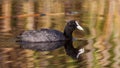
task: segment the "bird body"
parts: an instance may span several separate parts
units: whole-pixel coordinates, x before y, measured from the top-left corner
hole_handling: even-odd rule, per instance
[[[18,38],[21,40],[19,41],[33,42],[48,42],[57,41],[72,40],[72,33],[77,27],[79,30],[83,30],[83,28],[79,25],[77,21],[73,20],[72,20],[68,22],[67,23],[65,27],[64,32],[61,32],[57,30],[51,29],[45,29],[35,30],[31,30],[25,31],[18,36]]]
[[[22,33],[20,39],[23,40],[27,41],[28,42],[41,42],[48,41],[46,42],[56,41],[60,41],[65,40],[65,37],[62,32],[56,30],[50,29],[41,29],[39,30],[29,30]]]

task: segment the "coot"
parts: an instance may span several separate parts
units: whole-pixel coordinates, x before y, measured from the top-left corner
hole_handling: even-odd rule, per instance
[[[65,27],[64,32],[64,33],[61,32],[57,30],[51,29],[45,29],[35,30],[31,30],[25,31],[18,36],[18,37],[20,41],[33,42],[44,42],[59,41],[68,40],[72,40],[72,33],[77,27],[79,30],[83,30],[83,29],[78,23],[76,20],[71,20],[69,21],[68,21]]]

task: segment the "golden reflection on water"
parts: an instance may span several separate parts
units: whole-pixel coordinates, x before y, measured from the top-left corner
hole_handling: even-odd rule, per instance
[[[102,5],[105,4],[104,0],[93,1],[95,2],[89,1],[89,2],[85,0],[84,2],[80,1],[70,1],[68,0],[64,1],[60,0],[49,2],[51,1],[47,0],[47,2],[40,0],[40,2],[35,2],[35,5],[33,5],[33,4],[32,0],[28,2],[26,2],[22,1],[18,2],[17,1],[14,3],[12,8],[14,9],[18,8],[20,10],[19,13],[17,9],[12,11],[13,15],[24,14],[30,14],[30,16],[35,13],[32,12],[39,13],[43,13],[47,15],[43,16],[33,17],[27,17],[27,18],[23,16],[17,18],[13,18],[11,19],[7,17],[8,18],[2,19],[0,16],[0,68],[119,68],[120,66],[120,53],[119,55],[120,49],[120,32],[119,28],[120,24],[119,25],[120,18],[118,6],[120,2],[118,0],[118,4],[117,2],[111,3],[115,8],[115,5],[117,9],[113,8],[111,9],[115,10],[114,12],[115,18],[113,19],[111,13],[112,11],[108,13],[104,14],[105,9],[106,7]],[[78,20],[85,30],[85,32],[78,31],[76,30],[73,34],[73,36],[83,40],[87,40],[89,44],[82,43],[78,41],[74,41],[73,43],[75,48],[79,48],[81,47],[85,48],[85,53],[81,55],[79,60],[75,60],[70,57],[71,56],[66,55],[66,53],[63,46],[55,50],[51,51],[44,51],[44,52],[27,49],[20,48],[19,44],[16,43],[16,36],[25,30],[29,30],[45,28],[55,29],[63,32],[66,21],[71,19],[75,19]],[[6,8],[11,6],[11,3],[5,2],[4,1],[4,5],[0,3],[0,6],[3,5],[0,9],[4,7],[3,11],[0,10],[0,13],[4,11],[3,15],[0,15],[1,16],[6,16],[11,14],[7,12],[13,9],[6,9]],[[77,14],[76,12],[72,14],[70,11],[75,11],[79,12]],[[35,6],[33,7],[26,8],[28,7],[26,6]],[[33,8],[37,9],[35,11],[31,8]],[[110,21],[114,19],[114,24],[113,22]],[[100,11],[99,13],[98,11],[98,7]],[[111,16],[112,17],[107,17],[107,16]],[[81,6],[77,6],[81,4]],[[65,5],[67,6],[62,6]],[[20,6],[22,7],[17,7]],[[20,8],[23,7],[25,8]]]

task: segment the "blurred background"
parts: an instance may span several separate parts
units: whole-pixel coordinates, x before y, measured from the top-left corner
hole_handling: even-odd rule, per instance
[[[0,0],[0,68],[119,68],[120,66],[120,37],[120,29],[119,31],[120,23],[120,0]],[[86,49],[87,50],[89,50],[89,52],[85,53],[81,56],[80,60],[75,60],[68,56],[66,54],[63,47],[57,49],[52,51],[38,52],[33,50],[25,49],[21,49],[17,43],[15,41],[16,36],[20,34],[22,32],[26,30],[33,30],[37,29],[46,28],[55,29],[63,32],[64,28],[65,25],[67,20],[74,20],[72,19],[79,21],[79,24],[85,29],[84,33],[80,31],[76,30],[73,34],[74,37],[79,38],[84,40],[88,40],[88,44],[86,45],[85,46],[83,42],[82,44],[78,41],[73,42],[75,48],[76,47],[80,47],[80,45]]]

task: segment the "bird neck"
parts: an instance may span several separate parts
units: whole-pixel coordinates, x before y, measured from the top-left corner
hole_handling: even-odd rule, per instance
[[[64,35],[68,40],[72,40],[72,33],[74,32],[68,29],[65,29],[64,31]]]

